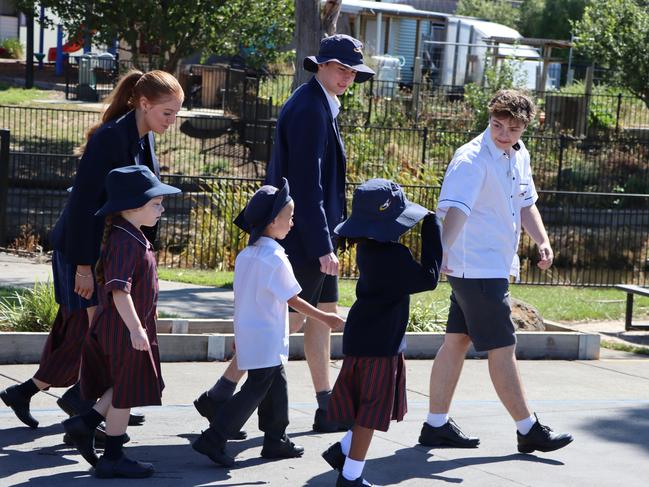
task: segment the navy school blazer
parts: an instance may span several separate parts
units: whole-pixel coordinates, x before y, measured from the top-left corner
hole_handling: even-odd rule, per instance
[[[105,218],[93,215],[106,201],[105,178],[112,169],[138,163],[137,158],[139,150],[139,133],[137,128],[134,109],[123,116],[102,125],[89,140],[80,161],[74,181],[73,187],[65,207],[50,235],[50,241],[53,248],[61,252],[69,263],[79,265],[93,265],[98,260]],[[149,132],[146,139],[145,164],[159,177],[159,165],[155,155],[153,134]]]
[[[267,168],[266,183],[279,186],[282,176],[289,181],[290,193],[295,203],[294,226],[285,239],[281,242],[293,266],[298,267],[319,262],[318,258],[334,250],[335,244],[333,229],[346,217],[345,190],[346,155],[342,140],[334,127],[334,121],[326,95],[314,76],[309,82],[299,87],[284,105],[278,117],[272,156]]]

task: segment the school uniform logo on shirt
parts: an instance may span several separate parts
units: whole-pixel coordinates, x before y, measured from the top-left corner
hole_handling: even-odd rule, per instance
[[[389,199],[388,199],[379,207],[379,211],[382,212],[388,209],[391,204],[391,200]]]

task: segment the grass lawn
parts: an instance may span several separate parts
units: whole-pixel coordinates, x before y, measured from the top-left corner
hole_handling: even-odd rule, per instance
[[[546,319],[557,321],[579,321],[618,320],[624,318],[626,294],[611,288],[598,288],[554,286],[511,285],[512,296],[535,306]],[[233,272],[219,272],[210,270],[170,269],[158,268],[159,279],[232,288]],[[424,308],[441,320],[445,319],[448,308],[448,298],[451,290],[447,283],[441,283],[435,291],[418,294],[411,298],[411,309]],[[341,280],[339,288],[340,297],[339,302],[342,306],[351,306],[354,300],[356,280]],[[634,317],[642,319],[649,316],[649,297],[635,297]]]
[[[53,92],[51,91],[40,90],[35,88],[29,89],[16,87],[12,87],[3,83],[0,83],[0,105],[14,105],[31,104],[34,100],[41,99],[47,99],[53,97]]]

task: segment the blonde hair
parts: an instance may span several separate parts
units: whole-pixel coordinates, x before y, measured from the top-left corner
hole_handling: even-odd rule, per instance
[[[145,73],[138,70],[129,70],[119,81],[116,87],[107,98],[108,105],[102,114],[101,121],[90,127],[86,134],[86,141],[76,151],[77,155],[82,155],[89,140],[102,124],[122,116],[138,106],[140,98],[144,97],[153,103],[169,96],[183,97],[184,93],[177,79],[169,73],[159,70],[155,70]]]
[[[534,119],[536,112],[536,108],[532,99],[520,91],[511,89],[504,89],[498,91],[490,101],[488,105],[489,115],[499,117],[509,117],[519,121],[527,125]]]

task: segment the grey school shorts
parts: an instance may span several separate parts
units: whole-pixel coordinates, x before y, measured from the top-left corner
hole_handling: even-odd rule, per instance
[[[448,276],[452,291],[446,332],[466,334],[471,338],[476,351],[483,352],[516,344],[515,328],[511,318],[511,308],[509,298],[509,280],[502,278],[473,279]]]

